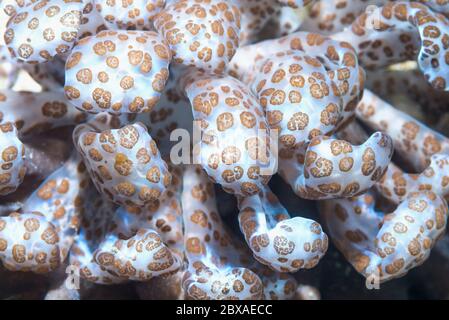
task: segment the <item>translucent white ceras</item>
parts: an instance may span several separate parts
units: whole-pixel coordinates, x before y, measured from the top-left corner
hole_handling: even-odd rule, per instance
[[[214,73],[222,73],[234,54],[239,44],[240,20],[240,12],[234,1],[212,0],[181,0],[168,4],[155,19],[155,26],[159,33],[165,38],[169,45],[173,54],[174,62],[189,66],[195,66]]]
[[[188,220],[188,230],[185,250],[188,263],[188,267],[184,279],[184,286],[190,298],[199,299],[206,299],[211,297],[222,298],[231,298],[230,294],[240,297],[247,294],[243,289],[239,281],[235,282],[236,276],[229,276],[229,270],[233,268],[247,269],[245,280],[243,286],[250,285],[250,294],[255,298],[260,298],[259,285],[259,277],[263,286],[263,299],[293,299],[297,284],[296,280],[288,274],[275,272],[264,265],[259,263],[253,259],[247,247],[226,228],[218,212],[217,201],[212,182],[208,179],[207,175],[200,167],[190,166],[184,170],[183,181],[184,185],[183,194],[183,201],[184,219]],[[213,274],[217,282],[210,280],[206,285],[199,276],[202,272]],[[198,253],[195,249],[204,238],[204,253]],[[248,280],[252,279],[251,271],[257,275],[254,283]],[[209,287],[210,281],[215,286],[220,286],[220,290]],[[232,286],[235,291],[229,290]]]
[[[84,198],[82,214],[80,216],[80,229],[71,249],[69,259],[70,265],[77,267],[79,271],[80,277],[90,282],[102,284],[111,284],[124,282],[126,280],[109,272],[96,263],[93,258],[95,251],[104,240],[109,231],[114,214],[117,207],[114,203],[108,200],[96,190],[94,185],[91,182],[86,188],[86,197]]]
[[[110,231],[112,231],[122,237],[129,237],[136,233],[139,229],[152,229],[159,233],[163,241],[169,248],[179,252],[180,254],[183,250],[182,213],[181,201],[182,181],[182,171],[180,167],[176,167],[170,164],[169,171],[172,176],[171,182],[166,189],[157,200],[150,202],[145,208],[119,207],[115,212]]]
[[[245,196],[254,194],[260,191],[274,173],[276,168],[276,159],[270,147],[272,147],[270,133],[263,111],[257,100],[242,82],[229,76],[210,76],[202,74],[193,74],[191,81],[187,80],[185,89],[192,106],[194,117],[201,127],[202,135],[199,145],[199,160],[209,176],[222,185],[227,192]]]
[[[380,193],[389,200],[396,204],[402,202],[411,193],[417,190],[431,191],[447,200],[449,195],[449,154],[436,154],[431,157],[429,166],[422,172],[418,174],[409,174],[404,172],[398,167],[392,164],[388,168],[388,169],[380,181],[375,186]]]
[[[132,280],[145,281],[162,274],[170,274],[180,269],[183,245],[182,222],[180,198],[182,182],[179,178],[179,170],[171,168],[170,172],[176,177],[161,197],[142,208],[130,207],[121,207],[117,208],[94,190],[89,194],[89,198],[83,211],[81,229],[70,258],[71,264],[80,267],[80,276],[91,282],[103,284],[112,284]],[[138,247],[131,248],[123,243],[132,244],[139,239]],[[143,241],[148,244],[142,246]],[[140,247],[147,247],[142,251]],[[148,254],[152,252],[157,254]]]
[[[175,250],[182,244],[180,209],[175,198],[166,193],[161,197],[161,201],[156,201],[144,209],[119,207],[117,211],[113,204],[100,195],[95,190],[91,190],[89,201],[85,206],[80,233],[73,247],[70,258],[71,264],[79,267],[81,277],[91,282],[102,284],[112,284],[124,282],[130,280],[147,281],[157,276],[171,274],[175,272],[181,267],[180,252]]]
[[[363,12],[370,13],[378,6],[382,6],[390,2],[394,2],[398,0],[318,0],[311,7],[308,15],[301,27],[304,30],[316,32],[323,34],[330,34],[339,32],[350,26]],[[449,12],[449,2],[446,0],[411,0],[417,2],[421,2],[433,10],[441,13],[447,16]]]
[[[38,93],[22,92],[17,92],[10,90],[0,90],[0,145],[1,149],[0,170],[0,194],[4,195],[15,191],[22,181],[26,172],[26,163],[30,160],[25,157],[25,148],[20,139],[29,137],[33,134],[57,127],[76,124],[85,120],[85,115],[78,111],[74,112],[73,108],[68,108],[66,100],[62,92],[42,92]]]
[[[373,186],[382,176],[387,168],[393,154],[394,149],[392,139],[387,135],[380,132],[376,132],[360,146],[355,146],[344,140],[333,139],[325,136],[317,137],[312,140],[307,149],[304,162],[304,173],[295,181],[296,193],[305,198],[316,199],[322,199],[340,197],[350,197],[364,192]]]
[[[54,0],[44,1],[45,0],[23,7],[17,7],[15,13],[9,21],[4,36],[5,42],[12,55],[18,59],[30,63],[42,63],[50,60],[57,55],[63,56],[68,54],[77,39],[82,16],[83,4],[80,0],[67,1],[61,0]]]
[[[28,92],[20,91],[6,90],[0,90],[0,125],[9,122],[14,123],[18,130],[20,137],[28,137],[33,134],[58,127],[77,124],[86,120],[86,114],[76,109],[71,107],[61,91],[43,92]]]
[[[78,156],[74,153],[64,165],[53,173],[30,195],[21,208],[21,213],[13,213],[9,216],[0,219],[0,258],[6,268],[16,271],[32,271],[40,273],[53,271],[65,260],[72,245],[79,226],[81,209],[84,203],[84,192],[89,180],[84,166],[79,160]]]
[[[159,100],[161,93],[164,89],[169,74],[168,67],[171,58],[169,49],[165,42],[153,31],[103,31],[93,36],[84,38],[76,44],[66,62],[66,72],[65,93],[70,102],[80,109],[92,113],[107,112],[116,114],[125,113],[137,113],[150,111]]]
[[[309,219],[298,217],[291,218],[287,211],[280,203],[276,196],[267,188],[260,194],[239,199],[239,220],[240,228],[255,258],[260,262],[279,272],[295,272],[302,268],[309,269],[315,267],[326,252],[328,247],[328,238],[318,223]]]
[[[170,274],[175,272],[181,267],[181,261],[179,257],[171,252],[164,243],[160,236],[156,231],[148,229],[139,229],[135,235],[127,239],[120,239],[113,234],[109,235],[95,252],[93,258],[100,268],[121,279],[132,280],[145,281],[157,276]]]
[[[418,69],[404,70],[390,70],[381,69],[369,72],[366,79],[366,87],[384,100],[391,104],[395,104],[395,97],[404,96],[414,102],[414,105],[408,104],[404,107],[408,109],[400,108],[419,120],[425,121],[425,123],[435,125],[438,129],[438,123],[445,120],[440,115],[449,112],[449,108],[447,101],[449,98],[449,92],[434,89],[427,81],[422,73]],[[417,104],[420,108],[414,108]]]
[[[53,224],[46,219],[41,213],[13,213],[8,216],[0,218],[0,259],[3,263],[4,268],[14,271],[33,271],[39,273],[46,273],[55,270],[60,264],[60,249],[58,245],[58,236]]]
[[[449,78],[447,72],[449,49],[449,20],[442,15],[434,12],[424,5],[416,2],[397,1],[388,3],[384,6],[362,14],[354,22],[351,27],[332,36],[333,38],[350,42],[358,52],[360,64],[367,68],[373,69],[390,65],[394,63],[413,59],[417,59],[419,67],[433,87],[440,90],[449,90]]]
[[[431,191],[417,191],[411,193],[399,205],[393,213],[385,214],[375,209],[375,200],[372,193],[368,193],[359,197],[335,200],[326,200],[320,210],[331,237],[335,244],[357,271],[373,282],[378,281],[382,282],[402,276],[411,269],[420,265],[428,258],[432,248],[440,237],[444,234],[448,215],[448,208],[445,200]]]
[[[237,299],[242,300],[263,298],[263,285],[261,280],[256,274],[239,263],[239,252],[233,244],[234,240],[222,227],[215,201],[213,185],[201,171],[201,169],[192,166],[186,169],[184,176],[182,201],[185,232],[184,236],[186,257],[188,262],[188,269],[184,276],[182,285],[188,297],[199,300],[216,299]]]
[[[392,137],[395,149],[400,156],[402,161],[412,166],[413,169],[420,171],[427,167],[431,156],[437,153],[449,153],[449,139],[421,123],[409,115],[397,109],[377,96],[369,90],[365,90],[363,98],[356,110],[356,115],[361,121],[374,130],[380,130]]]
[[[356,139],[359,145],[354,145],[344,140],[320,136],[313,138],[309,144],[297,149],[286,150],[279,153],[279,173],[298,196],[308,199],[328,199],[337,197],[348,197],[363,193],[370,188],[381,178],[389,163],[393,153],[393,142],[389,136],[376,131],[369,139],[364,135],[364,139]]]
[[[118,204],[127,206],[143,206],[159,198],[161,194],[170,183],[171,177],[166,164],[162,159],[155,143],[149,135],[145,126],[140,123],[136,123],[117,129],[101,130],[93,124],[79,125],[74,132],[74,140],[77,148],[83,157],[87,167],[98,190],[112,201]]]
[[[87,171],[81,159],[75,151],[68,160],[58,169],[48,176],[35,192],[29,196],[24,204],[21,208],[22,212],[41,212],[54,226],[59,238],[59,245],[61,262],[65,260],[72,245],[79,227],[81,207],[83,206],[86,196],[85,192],[90,179]]]
[[[26,172],[25,159],[24,160],[25,152],[25,148],[22,142],[19,140],[17,130],[14,124],[10,122],[0,124],[0,156],[1,154],[0,163],[0,195],[5,195],[14,192],[22,182]]]
[[[360,93],[363,87],[359,78],[360,75],[355,54],[351,50],[335,41],[328,41],[327,45],[323,44],[322,48],[327,48],[327,53],[317,57],[304,47],[305,53],[294,51],[279,53],[269,57],[256,72],[252,89],[265,109],[270,128],[279,130],[281,147],[294,148],[297,144],[301,145],[310,141],[315,136],[332,132],[343,122],[349,119],[353,114],[361,95]],[[306,38],[312,42],[314,37],[310,33]],[[324,41],[321,37],[316,43]],[[328,59],[324,64],[323,59]]]
[[[265,108],[270,126],[280,130],[280,140],[282,144],[289,147],[306,142],[315,136],[331,132],[351,118],[359,100],[364,86],[364,71],[359,67],[356,54],[351,45],[344,41],[336,41],[317,34],[305,32],[296,32],[287,36],[273,40],[268,40],[244,47],[239,48],[231,63],[230,72],[246,83],[250,84],[252,90]],[[248,60],[255,61],[251,64],[247,64]]]
[[[95,0],[95,7],[102,16],[110,29],[135,30],[150,30],[152,27],[152,20],[160,11],[165,5],[165,0],[135,0],[131,1],[113,0]]]
[[[240,0],[236,3],[240,11],[241,19],[241,28],[239,38],[239,46],[257,41],[261,31],[270,20],[278,15],[281,9],[281,5],[271,0]]]

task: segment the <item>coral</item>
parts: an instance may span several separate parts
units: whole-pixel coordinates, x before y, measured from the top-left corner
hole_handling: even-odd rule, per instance
[[[449,190],[449,152],[447,95],[449,90],[449,3],[437,0],[404,1],[326,0],[149,0],[119,1],[87,0],[2,0],[0,10],[0,297],[79,300],[95,298],[277,300],[313,300],[339,297],[412,298],[410,286],[418,286],[431,297],[449,296],[449,284],[433,274],[449,263],[447,226]],[[377,292],[366,291],[373,284],[383,288]],[[383,289],[386,281],[395,292]]]

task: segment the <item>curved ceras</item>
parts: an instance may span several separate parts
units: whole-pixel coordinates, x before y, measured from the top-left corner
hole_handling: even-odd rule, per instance
[[[139,281],[147,281],[161,275],[168,276],[181,268],[182,246],[182,234],[181,209],[179,197],[181,184],[181,180],[176,178],[161,197],[156,201],[143,208],[118,207],[92,189],[91,202],[86,206],[81,224],[80,232],[71,251],[70,264],[79,268],[81,277],[91,282],[103,284],[110,284],[119,283],[130,280]],[[179,173],[175,168],[172,172],[174,177],[178,177]]]
[[[0,150],[1,154],[0,165],[0,195],[5,195],[14,192],[22,182],[26,174],[25,157],[25,148],[22,142],[19,140],[16,127],[10,122],[7,122],[0,125]]]
[[[347,27],[349,27],[354,20],[364,12],[370,6],[377,6],[385,4],[389,0],[318,0],[313,3],[301,27],[302,30],[319,33],[325,35],[330,35],[342,31]]]
[[[286,156],[286,165],[280,161],[283,166],[280,172],[284,178],[293,188],[296,194],[303,198],[314,199],[327,199],[352,196],[362,194],[373,186],[382,176],[389,164],[394,151],[392,139],[387,135],[377,131],[368,138],[363,144],[356,146],[346,141],[325,136],[314,138],[307,147],[304,158],[295,154]]]
[[[243,198],[239,199],[239,209],[240,207],[239,220],[240,228],[255,258],[260,262],[279,272],[295,272],[301,269],[309,269],[315,267],[326,252],[328,247],[328,238],[318,223],[312,220],[300,217],[293,217],[292,219],[286,209],[282,206],[277,198],[270,190],[266,189],[258,195]]]
[[[257,203],[255,207],[257,219],[270,219],[274,213],[264,194],[272,194],[266,185],[268,181],[276,171],[276,158],[270,147],[272,143],[271,138],[263,112],[254,96],[249,91],[239,80],[226,76],[222,77],[193,72],[186,75],[185,90],[191,102],[195,120],[199,120],[203,136],[200,142],[199,155],[202,166],[212,180],[222,185],[225,191],[232,193],[239,199],[239,208],[243,211]],[[269,232],[269,229],[276,228],[277,222],[270,221],[269,226],[263,225],[261,229],[252,230],[246,221],[240,221],[241,228],[251,249],[256,257],[265,264],[278,271],[295,271],[305,266],[311,267],[316,265],[307,261],[311,258],[300,249],[309,238],[315,238],[325,237],[318,224],[313,228],[307,228],[312,221],[300,218],[279,222],[277,230],[270,233],[289,233],[280,226],[290,224],[306,232],[300,236],[291,234],[287,236],[291,244],[298,249],[276,254],[272,245],[278,246],[272,242],[269,247],[260,254],[258,247],[254,246],[252,240],[253,232]],[[316,263],[326,250],[323,240],[319,248],[320,254],[313,254]],[[278,208],[283,208],[274,195],[270,199],[274,199]],[[289,218],[287,213],[284,218]],[[249,218],[247,214],[242,216]]]
[[[64,89],[67,97],[77,108],[90,113],[99,113],[104,111],[115,114],[148,112],[156,105],[164,88],[169,75],[168,67],[171,57],[170,51],[165,41],[157,33],[150,31],[120,31],[103,31],[95,35],[81,39],[73,49],[66,63],[66,80]]]
[[[1,174],[0,185],[0,194],[8,194],[15,191],[22,182],[26,172],[26,167],[25,146],[22,140],[34,134],[62,126],[75,124],[85,120],[85,116],[79,112],[74,110],[68,106],[63,94],[55,92],[36,93],[24,92],[16,92],[6,89],[0,91],[0,125],[1,131],[0,135],[1,161],[0,170]]]
[[[305,32],[297,32],[275,40],[268,40],[252,45],[240,48],[231,63],[229,72],[249,85],[261,104],[266,110],[267,118],[271,128],[280,130],[281,145],[290,148],[306,143],[315,136],[335,131],[337,127],[351,118],[363,90],[364,82],[364,72],[358,65],[357,58],[353,49],[349,43],[335,41],[317,34]],[[244,63],[248,57],[256,62],[253,64]],[[292,108],[282,108],[287,105]]]
[[[448,173],[449,165],[449,154],[436,153],[430,157],[430,164],[420,173],[408,174],[398,167],[392,164],[390,166],[380,181],[376,184],[375,188],[386,198],[393,203],[398,204],[405,200],[410,194],[416,190],[432,192],[447,200],[449,197],[449,177]]]
[[[212,73],[221,74],[235,53],[239,43],[240,23],[240,13],[235,0],[228,1],[218,0],[181,0],[179,1],[167,3],[166,7],[155,17],[154,23],[156,28],[159,33],[167,42],[171,50],[174,63],[200,68]]]
[[[163,279],[170,279],[169,284],[173,286],[179,285],[184,271],[182,260],[184,256],[183,231],[181,196],[183,185],[183,171],[181,167],[175,166],[169,163],[169,170],[172,175],[172,181],[160,198],[152,203],[143,208],[136,209],[122,206],[117,209],[111,222],[110,231],[118,238],[126,238],[142,229],[147,229],[156,231],[160,236],[167,248],[160,250],[158,255],[155,255],[153,261],[148,266],[153,272],[151,279],[155,280],[157,285]],[[105,248],[99,248],[95,254],[94,258],[97,264],[101,265],[102,261],[100,256],[105,250]],[[167,288],[167,283],[163,290],[169,290],[176,292],[180,295],[184,293],[182,289],[179,291],[173,288]],[[162,273],[163,278],[153,278]]]
[[[385,214],[375,209],[375,196],[370,192],[362,196],[348,199],[325,200],[320,209],[326,226],[335,244],[357,271],[372,281],[378,281],[383,282],[403,275],[413,268],[422,264],[428,257],[435,243],[445,230],[448,213],[448,208],[445,200],[431,191],[416,191],[410,193],[398,206],[393,213]]]
[[[312,100],[325,106],[333,102],[338,107],[336,111],[330,110],[326,118],[337,112],[346,120],[351,114],[361,96],[364,85],[364,72],[359,66],[354,50],[348,42],[342,41],[336,41],[318,34],[299,31],[277,39],[264,41],[251,45],[239,48],[229,67],[228,72],[250,86],[258,98],[271,98],[273,93],[277,93],[273,98],[274,103],[270,103],[271,99],[265,99],[266,105],[274,108],[283,88],[296,91],[301,94],[293,92],[291,96],[284,91],[284,101],[304,95],[311,99],[304,99],[303,104],[312,104],[307,100]],[[255,62],[252,64],[245,63],[248,59]],[[301,72],[307,74],[307,77],[302,76]],[[310,93],[303,88],[310,88]],[[298,103],[294,99],[291,104]],[[271,84],[274,88],[268,88]],[[319,101],[324,98],[324,102]]]
[[[419,173],[406,173],[398,166],[391,162],[380,180],[374,185],[374,189],[386,200],[395,205],[399,204],[407,198],[412,193],[418,191],[427,191],[432,192],[447,200],[449,193],[449,176],[446,175],[449,167],[449,155],[446,151],[442,153],[436,153],[427,157],[427,166],[423,169],[416,167],[412,168],[417,171],[422,171]],[[366,139],[367,134],[357,122],[353,122],[337,135],[344,137],[350,141],[356,143],[362,140]]]
[[[386,281],[403,275],[413,268],[423,263],[428,257],[437,240],[444,234],[448,213],[446,199],[448,191],[445,170],[449,164],[448,155],[439,154],[432,157],[430,166],[420,174],[405,174],[402,170],[391,163],[380,181],[375,185],[373,190],[361,196],[344,199],[326,200],[320,204],[320,211],[330,235],[335,244],[357,271],[364,275],[370,281]],[[347,127],[343,132],[350,141],[365,140],[366,134],[362,128],[355,123]],[[388,200],[391,205],[397,206],[393,213],[387,213],[376,208],[376,203],[380,196]]]
[[[95,0],[95,8],[103,18],[106,24],[109,29],[132,30],[151,30],[153,27],[153,20],[158,13],[164,8],[166,1],[164,0],[137,0],[132,2],[122,1],[117,1]]]
[[[106,115],[100,115],[91,122],[77,126],[74,131],[73,135],[75,146],[81,154],[98,190],[110,200],[120,205],[128,206],[141,207],[157,199],[170,183],[171,176],[167,169],[166,163],[162,160],[158,149],[154,141],[148,133],[147,128],[140,122],[117,129],[111,129],[109,121],[114,121],[113,117]]]
[[[258,193],[266,184],[276,169],[276,161],[275,156],[270,148],[271,139],[269,130],[262,109],[247,87],[240,81],[229,76],[216,76],[191,70],[186,73],[183,86],[192,106],[193,118],[197,121],[202,133],[201,139],[193,148],[198,150],[196,156],[210,177],[222,185],[225,191],[239,195],[246,196]]]
[[[417,109],[412,107],[400,108],[419,120],[423,121],[427,124],[438,127],[442,127],[446,119],[442,119],[441,115],[447,113],[449,110],[446,100],[449,99],[449,92],[434,89],[427,81],[422,73],[417,69],[395,70],[388,70],[382,69],[368,72],[366,83],[366,87],[389,103],[395,105],[396,99],[404,97],[414,102],[420,107]]]
[[[68,2],[61,0],[53,0],[49,1],[42,1],[22,7],[17,6],[16,11],[9,20],[7,26],[4,36],[5,42],[13,57],[29,63],[41,63],[51,60],[54,56],[59,55],[64,56],[70,51],[77,38],[82,16],[83,5],[82,1],[74,1]]]
[[[446,71],[449,33],[449,20],[444,16],[433,11],[423,4],[416,2],[397,1],[388,3],[383,6],[362,14],[352,23],[351,27],[331,36],[334,39],[348,41],[353,45],[359,57],[359,64],[368,69],[381,68],[399,62],[416,59],[421,70],[433,88],[448,91],[448,77]]]
[[[85,191],[90,179],[80,158],[75,152],[63,166],[51,174],[28,198],[20,208],[20,212],[11,213],[9,216],[0,218],[0,258],[7,269],[15,271],[31,271],[39,273],[44,273],[53,271],[64,261],[70,250],[79,227],[81,209],[84,204]]]
[[[308,15],[301,26],[303,30],[321,33],[321,34],[328,35],[342,31],[353,23],[359,16],[365,12],[369,13],[373,11],[376,7],[385,5],[389,2],[394,2],[398,0],[318,0],[311,7]],[[449,3],[445,1],[435,0],[411,0],[416,2],[420,2],[426,5],[433,10],[441,13],[447,16],[449,13]]]
[[[223,224],[218,212],[213,185],[200,166],[186,166],[183,178],[183,187],[182,200],[185,234],[185,252],[188,265],[182,284],[187,296],[194,299],[289,299],[293,298],[297,286],[296,281],[290,276],[274,272],[252,260],[249,256],[244,244],[234,238]]]
[[[37,44],[41,48],[43,52],[51,52],[52,56],[44,63],[29,63],[29,59],[17,58],[12,57],[4,43],[2,35],[0,42],[0,61],[2,61],[0,68],[0,76],[2,69],[9,74],[9,83],[12,83],[17,77],[19,71],[24,70],[45,90],[59,90],[64,83],[64,66],[68,53],[67,48],[71,49],[74,43],[67,43],[67,36],[58,38],[53,34],[54,39],[49,42],[43,39],[39,44],[40,35],[32,33],[34,38],[32,42]],[[74,23],[71,34],[76,35],[76,41],[90,35],[95,34],[105,29],[106,27],[102,18],[94,7],[93,0],[83,0],[81,5],[81,1],[74,1],[81,12],[79,24]],[[18,14],[23,10],[30,10],[30,7],[35,5],[39,8],[43,5],[37,5],[38,1],[29,0],[25,1],[5,0],[0,5],[0,21],[5,25],[0,27],[0,33],[3,35],[8,20]],[[56,30],[54,21],[48,26],[49,19],[44,11],[38,9],[32,12],[32,17],[30,21],[29,30],[22,25],[18,31],[16,26],[11,26],[12,32],[18,32],[17,36],[21,39],[29,36],[30,32],[36,32],[37,25],[37,21],[49,27],[45,29],[48,32]],[[51,0],[53,8],[66,6],[59,1]],[[54,49],[57,45],[60,49],[64,47],[64,53],[60,50],[54,55]],[[7,54],[6,61],[3,60],[3,52]],[[79,15],[72,10],[71,13]],[[67,35],[67,31],[63,33]]]
[[[270,129],[279,131],[279,172],[300,197],[312,199],[321,199],[355,195],[369,189],[380,177],[390,160],[393,151],[391,140],[388,136],[376,133],[360,147],[353,146],[344,141],[330,140],[326,137],[351,120],[363,89],[364,73],[358,65],[354,50],[348,43],[335,41],[317,34],[302,32],[297,32],[277,40],[270,40],[239,49],[231,64],[231,72],[251,84],[252,90],[264,108]],[[257,67],[249,67],[243,63],[243,57],[248,54],[255,59]]]
[[[156,276],[169,274],[177,271],[180,267],[180,253],[175,253],[164,244],[174,246],[180,237],[180,227],[176,219],[179,213],[173,203],[173,191],[168,190],[171,180],[171,175],[155,144],[142,124],[127,125],[119,129],[111,129],[117,119],[109,115],[100,115],[92,121],[77,127],[74,132],[74,140],[90,172],[95,185],[104,198],[99,206],[113,206],[107,202],[112,201],[122,206],[116,210],[112,217],[105,208],[103,218],[98,224],[103,227],[99,235],[93,236],[82,229],[76,248],[81,253],[74,255],[73,264],[80,266],[84,277],[89,281],[101,283],[115,283],[127,280],[146,281]],[[167,226],[159,224],[164,221],[165,216]],[[178,227],[169,227],[176,222]]]
[[[156,207],[151,210],[143,209],[138,213],[133,210],[128,211],[125,207],[119,207],[99,194],[95,189],[91,189],[90,202],[85,208],[81,221],[80,231],[70,252],[70,265],[79,268],[80,276],[87,281],[102,284],[111,284],[120,283],[131,280],[140,281],[147,281],[162,274],[167,275],[177,270],[180,266],[180,262],[176,248],[180,230],[178,219],[175,215],[177,209],[170,206],[174,203],[169,202],[162,197],[160,208]],[[169,246],[169,252],[165,244]]]
[[[388,103],[384,101],[369,90],[365,90],[363,98],[356,110],[357,118],[372,129],[382,131],[389,135],[393,139],[395,149],[403,161],[411,166],[411,168],[418,171],[422,170],[429,164],[429,160],[431,156],[437,153],[449,153],[449,140],[444,136],[421,123],[402,111],[398,110]],[[395,119],[394,124],[391,124],[391,119]]]
[[[114,234],[109,235],[94,253],[93,259],[103,270],[121,279],[140,281],[147,281],[154,277],[177,272],[181,265],[181,259],[169,249],[163,242],[160,235],[156,231],[149,229],[139,229],[132,237],[125,239],[118,239]]]

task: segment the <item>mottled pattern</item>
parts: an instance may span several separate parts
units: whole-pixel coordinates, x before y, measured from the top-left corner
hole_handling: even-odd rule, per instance
[[[17,7],[15,13],[8,22],[7,28],[4,35],[5,42],[12,55],[18,59],[30,63],[41,63],[50,60],[57,55],[63,56],[68,54],[77,39],[81,20],[83,5],[81,1],[75,1],[67,2],[62,0],[42,1],[22,8]]]
[[[182,199],[184,214],[186,256],[188,261],[188,267],[183,280],[183,287],[188,297],[201,300],[206,299],[224,299],[228,300],[241,299],[292,299],[297,286],[296,282],[292,277],[274,272],[250,260],[244,247],[225,227],[218,213],[213,184],[208,180],[207,176],[199,167],[189,166],[185,171],[183,182],[184,187]]]
[[[374,134],[360,146],[354,146],[344,140],[332,139],[326,137],[322,138],[314,138],[309,145],[305,154],[303,174],[295,183],[299,195],[305,198],[314,199],[321,199],[343,197],[349,197],[363,193],[372,187],[382,176],[386,170],[391,158],[393,154],[393,143],[391,138],[387,135],[378,132]]]
[[[448,215],[448,208],[445,200],[431,191],[416,191],[410,193],[399,205],[393,213],[385,214],[375,209],[376,202],[372,193],[368,193],[364,196],[337,200],[326,200],[321,207],[321,213],[329,232],[330,236],[335,244],[357,271],[373,282],[377,280],[381,282],[387,281],[404,275],[411,269],[420,265],[428,258],[432,248],[437,240],[444,233]]]
[[[125,280],[130,280],[147,281],[154,277],[177,271],[181,264],[181,260],[168,249],[157,232],[145,229],[139,229],[135,235],[125,240],[117,238],[114,234],[109,235],[95,252],[93,258],[95,263],[99,265],[101,269],[106,270],[108,273]]]
[[[270,133],[262,110],[255,98],[242,82],[228,76],[209,76],[205,74],[188,74],[187,84],[185,89],[191,104],[194,117],[200,127],[202,134],[199,144],[199,155],[196,155],[209,176],[222,185],[225,190],[232,193],[245,196],[254,194],[260,191],[275,171],[276,165],[276,159],[270,147]]]
[[[33,271],[39,273],[49,272],[57,268],[66,258],[72,245],[80,224],[80,214],[84,205],[85,188],[90,181],[85,168],[75,153],[64,165],[49,176],[28,198],[21,208],[22,213],[14,213],[0,220],[0,243],[4,244],[0,258],[7,269],[19,271]],[[17,237],[18,233],[23,235]]]
[[[22,142],[19,140],[17,130],[13,123],[9,122],[0,124],[0,151],[1,155],[0,164],[0,195],[5,195],[14,192],[22,182],[26,172],[25,159],[24,160],[25,152],[25,148]]]
[[[152,27],[152,20],[160,11],[165,5],[165,0],[95,0],[95,7],[104,19],[107,25],[110,29],[133,30],[150,30]]]
[[[173,61],[177,63],[189,66],[195,66],[214,73],[222,73],[234,54],[239,42],[240,22],[240,12],[234,0],[229,1],[213,0],[180,0],[167,5],[155,19],[155,26],[159,33],[165,38],[169,45],[173,54]]]
[[[67,97],[77,108],[90,113],[97,113],[105,111],[110,113],[119,114],[123,112],[132,113],[149,112],[158,101],[168,78],[168,65],[171,58],[169,50],[165,42],[155,32],[147,31],[102,31],[94,36],[83,38],[72,51],[66,62],[66,80],[64,89]]]
[[[59,238],[54,225],[50,222],[39,212],[31,213],[13,213],[9,216],[0,218],[0,258],[5,268],[14,271],[32,271],[38,273],[46,273],[54,270],[61,264],[60,257]]]
[[[149,135],[145,126],[140,123],[125,126],[119,129],[109,129],[98,119],[88,124],[78,126],[74,132],[74,141],[85,162],[97,189],[109,199],[121,205],[141,207],[159,198],[164,189],[170,184],[171,176],[165,163],[162,159],[155,143]]]
[[[86,114],[73,108],[68,102],[61,91],[43,92],[36,93],[20,91],[5,90],[0,90],[0,124],[4,124],[8,122],[14,123],[21,137],[22,136],[27,136],[59,127],[77,124],[86,120]]]
[[[363,281],[347,278],[354,275],[343,258],[367,279],[366,286],[398,278],[425,262],[439,239],[445,237],[449,194],[449,158],[447,100],[449,50],[449,0],[390,1],[383,0],[0,0],[0,252],[2,297],[11,298],[9,283],[21,295],[51,299],[77,299],[136,295],[144,299],[285,299],[320,300],[320,294],[313,285],[352,293],[345,286],[363,286]],[[431,288],[433,278],[440,280],[445,261],[440,241],[434,264],[393,287],[396,295],[416,296],[415,288],[437,291],[444,281]],[[64,283],[79,271],[81,291],[66,289]],[[327,253],[329,239],[335,243],[328,258],[313,271]],[[25,281],[28,277],[39,282],[39,291]],[[308,212],[317,204],[322,220]],[[28,275],[14,271],[50,273],[46,276]],[[67,264],[75,274],[62,274]],[[388,288],[372,295],[381,298]],[[323,289],[324,299],[334,294]],[[368,296],[368,289],[359,298]]]
[[[357,117],[374,130],[379,130],[389,135],[393,140],[395,149],[405,163],[409,163],[415,170],[422,170],[429,164],[429,160],[432,155],[443,152],[447,153],[449,149],[449,141],[446,137],[426,126],[407,114],[398,110],[368,90],[365,90],[363,98],[356,110]],[[390,121],[394,119],[393,123]]]
[[[442,15],[434,12],[424,5],[419,3],[398,1],[398,2],[389,3],[368,13],[364,13],[357,18],[351,26],[343,31],[332,36],[333,38],[350,42],[357,51],[360,64],[369,69],[373,69],[408,60],[416,59],[421,70],[434,88],[441,90],[448,90],[449,82],[448,76],[445,70],[448,64],[449,34],[449,20]]]
[[[309,269],[315,267],[326,252],[328,247],[328,238],[318,223],[309,219],[298,217],[291,218],[289,214],[276,197],[268,188],[257,195],[243,198],[239,200],[239,206],[240,212],[238,217],[240,228],[255,258],[260,262],[279,272],[295,272],[301,269]]]
[[[408,196],[408,195],[416,190],[425,191],[430,191],[446,199],[449,198],[449,154],[435,154],[430,159],[430,164],[422,173],[416,174],[409,174],[405,173],[398,167],[391,163],[385,174],[376,186],[376,189],[385,197],[394,203],[398,204],[405,200]]]

